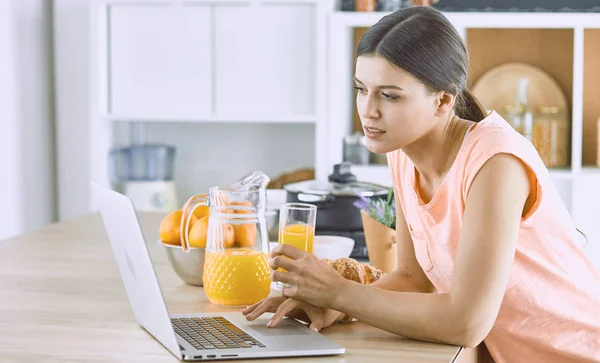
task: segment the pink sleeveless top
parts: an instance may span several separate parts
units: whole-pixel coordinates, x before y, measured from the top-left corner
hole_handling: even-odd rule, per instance
[[[582,250],[582,237],[578,232],[540,157],[531,143],[519,134],[497,112],[493,112],[469,130],[451,168],[429,203],[424,204],[415,188],[415,171],[413,163],[400,149],[387,154],[395,188],[411,234],[417,260],[427,276],[440,293],[449,293],[452,287],[455,257],[462,225],[467,193],[476,174],[488,159],[500,152],[514,155],[531,168],[537,181],[537,197],[533,206],[521,222],[518,244],[507,289],[496,321],[491,331],[484,341],[490,353],[497,363],[529,362],[536,363],[600,362],[600,274]]]

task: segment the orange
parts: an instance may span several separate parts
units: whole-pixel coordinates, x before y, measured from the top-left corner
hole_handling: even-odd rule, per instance
[[[194,222],[190,230],[188,237],[189,242],[191,247],[196,248],[206,248],[207,244],[208,224],[208,215]],[[235,237],[234,228],[231,224],[221,224],[222,232],[222,248],[229,248],[233,247],[235,242],[234,237]]]
[[[223,232],[223,244],[224,248],[230,248],[234,246],[235,239],[235,235],[234,228],[231,224],[222,224]]]
[[[234,226],[235,236],[235,243],[237,247],[254,247],[256,240],[257,229],[255,224],[242,224]]]
[[[251,207],[254,205],[249,201],[241,201],[239,202],[233,202],[229,203],[229,205],[238,206],[247,206]],[[247,210],[234,210],[233,212],[237,214],[248,214],[252,213],[251,211]]]
[[[171,212],[163,218],[159,227],[159,235],[163,243],[180,246],[181,245],[180,238],[180,226],[183,210],[176,210]],[[190,226],[198,219],[193,215],[190,220]]]
[[[182,210],[176,210],[171,212],[166,216],[162,219],[159,229],[159,234],[162,242],[165,243],[175,245],[180,245],[180,232],[179,228],[182,215]]]
[[[190,247],[199,248],[206,248],[207,237],[208,225],[208,215],[194,222],[190,230],[188,238]]]
[[[207,206],[199,206],[193,211],[193,215],[199,219],[201,219],[210,215],[210,208]]]
[[[210,213],[210,209],[209,207],[204,205],[199,205],[201,206],[197,206],[193,213],[193,215],[200,219],[203,217],[208,216]],[[207,194],[197,194],[199,195],[195,195],[188,199],[184,205],[183,204],[182,210],[187,210],[190,205],[194,202],[201,200],[205,200],[209,197],[208,196]]]

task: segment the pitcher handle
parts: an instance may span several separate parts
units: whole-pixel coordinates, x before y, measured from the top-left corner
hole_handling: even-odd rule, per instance
[[[200,194],[192,197],[185,203],[182,209],[182,216],[180,224],[180,243],[184,252],[189,252],[190,248],[189,239],[188,237],[189,233],[189,224],[194,211],[197,207],[204,206],[208,206],[208,194]]]

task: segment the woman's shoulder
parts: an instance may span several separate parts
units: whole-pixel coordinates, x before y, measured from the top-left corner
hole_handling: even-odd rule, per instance
[[[456,177],[460,180],[459,185],[464,199],[476,176],[486,162],[498,154],[508,154],[517,158],[524,166],[532,184],[532,190],[536,190],[540,200],[542,186],[550,181],[548,171],[531,141],[519,133],[505,120],[497,112],[492,112],[488,117],[477,124],[465,140],[464,149],[459,159]]]
[[[465,166],[468,166],[479,161],[484,161],[499,153],[506,153],[511,154],[531,165],[534,169],[543,168],[543,164],[536,150],[531,141],[519,133],[504,119],[493,110],[486,118],[473,126],[465,139],[464,151],[462,156]]]
[[[502,116],[495,111],[491,111],[487,117],[475,124],[470,128],[468,136],[475,141],[485,138],[489,139],[494,138],[500,140],[505,140],[520,135]]]

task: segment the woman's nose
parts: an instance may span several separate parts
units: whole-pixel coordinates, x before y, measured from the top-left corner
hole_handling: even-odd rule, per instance
[[[369,119],[376,119],[380,117],[379,112],[377,104],[371,97],[366,97],[363,101],[362,107],[360,107],[359,114],[362,118]]]

